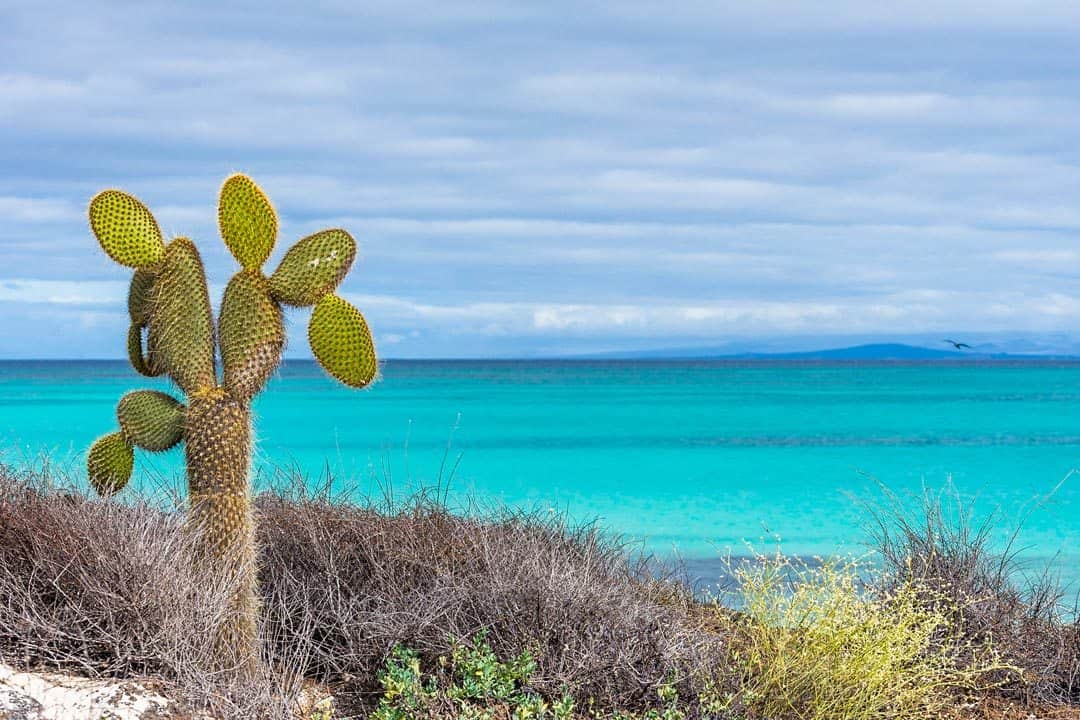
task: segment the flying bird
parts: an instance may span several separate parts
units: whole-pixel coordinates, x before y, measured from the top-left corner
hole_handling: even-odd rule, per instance
[[[965,348],[971,349],[971,346],[967,344],[962,342],[958,342],[950,339],[946,339],[942,342],[950,343],[958,350]]]

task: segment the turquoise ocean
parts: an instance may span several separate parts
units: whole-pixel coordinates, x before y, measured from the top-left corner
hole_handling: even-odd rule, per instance
[[[1080,363],[1041,361],[914,362],[682,361],[386,361],[382,380],[369,391],[348,391],[328,380],[312,362],[289,361],[256,403],[258,442],[255,463],[260,483],[274,482],[275,468],[297,468],[316,478],[331,472],[340,486],[378,495],[389,486],[397,493],[440,483],[452,502],[493,501],[597,522],[654,552],[695,561],[780,548],[791,555],[865,554],[863,526],[867,518],[858,500],[882,500],[879,483],[904,499],[951,486],[973,509],[978,519],[995,510],[1003,515],[995,540],[1004,543],[1020,518],[1026,518],[1017,547],[1034,569],[1048,562],[1074,589],[1080,582],[1080,476],[1069,476],[1080,464]],[[47,455],[53,465],[80,473],[86,449],[96,436],[115,429],[114,404],[125,391],[141,387],[169,389],[164,382],[141,378],[120,361],[0,361],[0,463],[35,465]],[[180,450],[160,455],[140,454],[143,482],[179,484]]]

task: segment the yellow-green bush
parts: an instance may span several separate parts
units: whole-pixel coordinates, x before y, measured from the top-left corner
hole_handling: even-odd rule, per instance
[[[900,585],[886,597],[867,590],[858,561],[828,561],[816,567],[777,555],[736,569],[744,605],[736,641],[732,645],[733,664],[740,676],[737,693],[730,698],[731,709],[752,718],[796,718],[806,720],[920,719],[938,717],[955,704],[958,693],[986,688],[1005,666],[991,649],[961,643],[962,629],[953,624],[957,616],[940,603],[935,607],[925,602],[926,589],[911,583]]]

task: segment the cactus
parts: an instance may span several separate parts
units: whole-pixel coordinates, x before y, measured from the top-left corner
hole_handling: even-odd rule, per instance
[[[132,473],[134,447],[158,453],[184,443],[190,506],[187,525],[195,540],[199,566],[233,580],[230,612],[214,638],[218,669],[251,672],[258,668],[256,567],[249,467],[251,456],[251,402],[280,365],[285,339],[282,305],[314,306],[307,334],[315,357],[328,373],[349,387],[363,387],[375,380],[378,368],[369,328],[359,310],[333,293],[348,271],[356,254],[355,240],[343,229],[326,230],[296,242],[269,278],[260,270],[273,250],[279,223],[270,201],[252,180],[239,174],[227,178],[219,195],[219,227],[225,244],[242,268],[228,283],[215,325],[202,261],[193,241],[180,237],[166,244],[154,217],[139,200],[119,190],[105,190],[94,197],[89,206],[90,227],[106,253],[116,262],[135,269],[128,296],[129,326],[126,346],[133,368],[147,376],[167,375],[187,397],[187,405],[160,391],[134,391],[122,397],[116,410],[120,430],[101,437],[89,450],[87,464],[90,483],[100,495],[109,496],[125,487]],[[215,363],[220,353],[221,381]]]

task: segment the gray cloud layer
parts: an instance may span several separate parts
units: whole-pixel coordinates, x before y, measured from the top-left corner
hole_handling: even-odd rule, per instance
[[[1001,342],[1026,332],[1058,349],[1080,330],[1080,307],[1074,297],[1080,224],[1080,95],[1076,83],[1080,7],[1066,2],[905,2],[903,12],[872,3],[668,3],[660,14],[653,3],[398,2],[321,4],[6,4],[0,11],[0,191],[0,356],[118,356],[125,275],[100,254],[83,221],[84,202],[102,186],[121,186],[146,200],[168,232],[196,237],[218,286],[234,269],[216,236],[213,205],[219,181],[235,169],[251,173],[277,202],[285,240],[330,225],[347,226],[361,241],[361,260],[343,291],[366,311],[385,355],[420,356],[581,352],[640,346],[712,344],[757,337],[937,335],[958,330]]]

